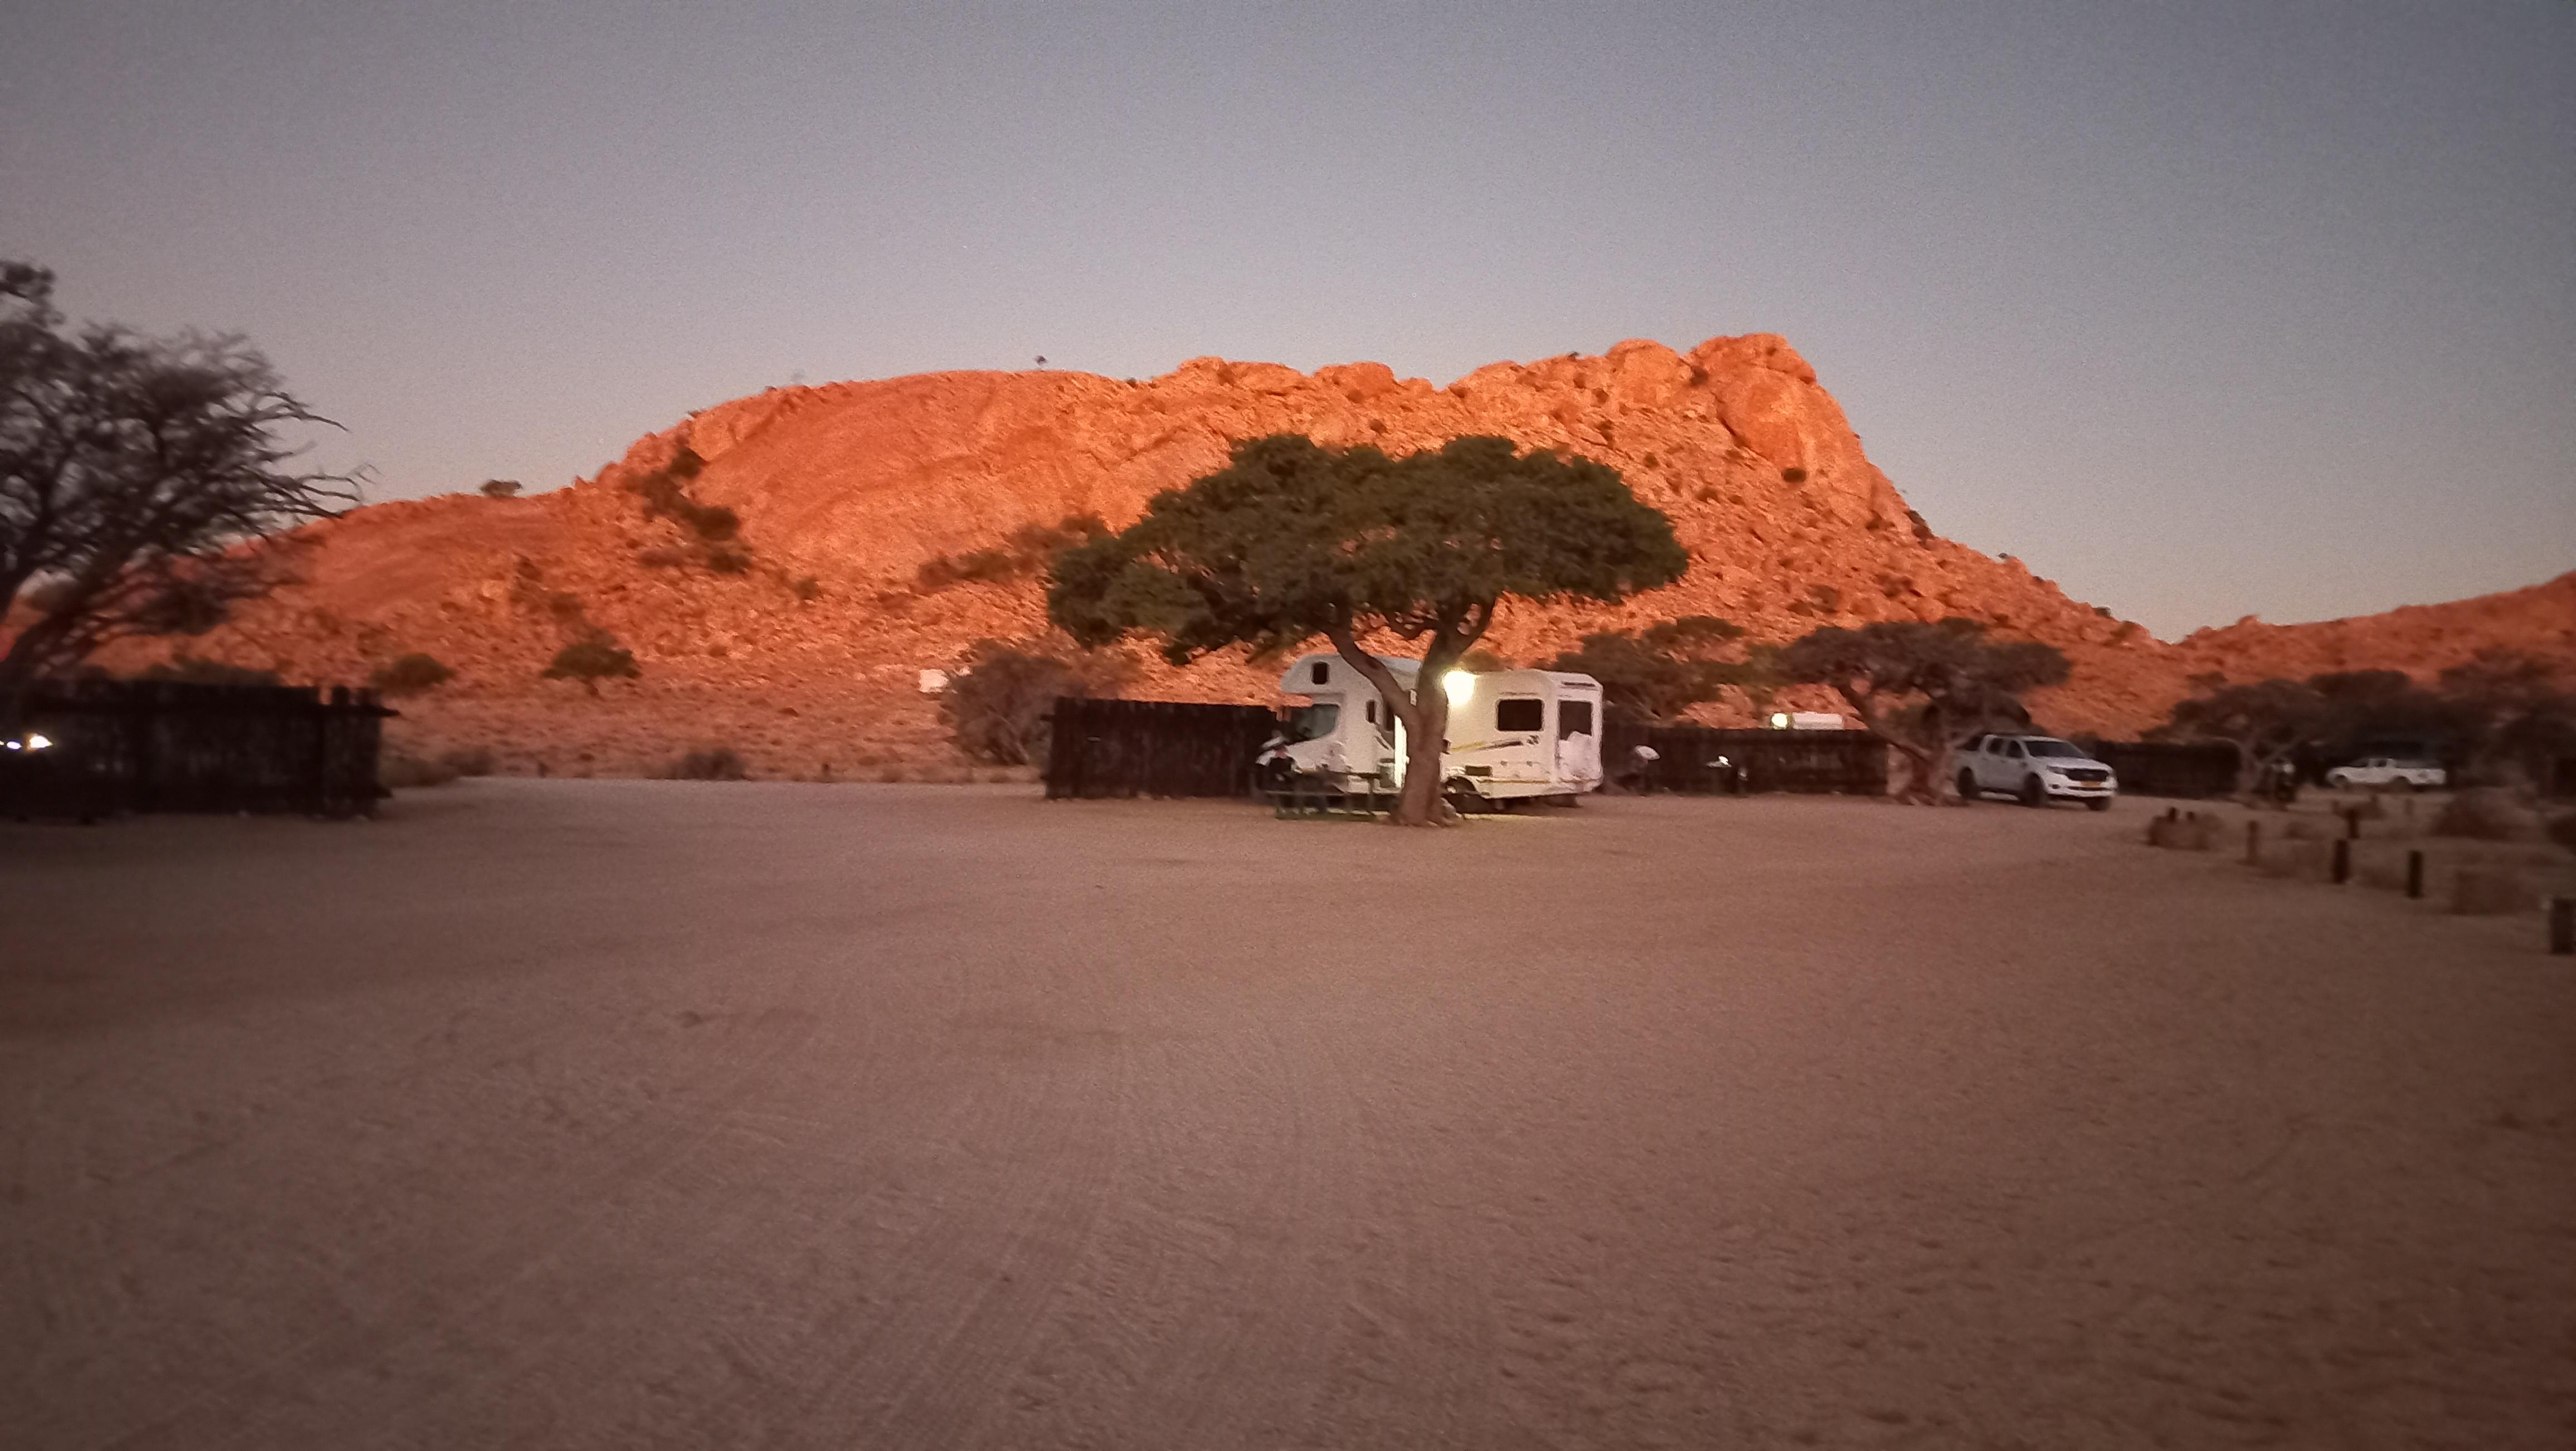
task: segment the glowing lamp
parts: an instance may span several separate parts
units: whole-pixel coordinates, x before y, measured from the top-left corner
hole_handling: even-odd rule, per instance
[[[48,748],[53,744],[49,738],[38,733],[29,735],[26,744],[28,750],[43,750]]]
[[[1769,719],[1770,728],[1787,730],[1791,723],[1791,716],[1785,712],[1774,712]]]
[[[1470,672],[1462,669],[1449,671],[1443,678],[1444,689],[1452,707],[1462,707],[1472,698],[1475,688],[1475,676]]]

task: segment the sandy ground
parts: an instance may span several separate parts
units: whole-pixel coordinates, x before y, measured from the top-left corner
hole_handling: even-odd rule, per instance
[[[1294,821],[1217,803],[1041,803],[1022,788],[479,781],[403,798],[376,824],[196,819],[0,829],[0,1442],[13,1448],[2169,1446],[2576,1446],[2576,962],[2542,955],[2537,918],[2475,919],[2137,844],[2146,811],[1911,810],[1847,800],[1622,800],[1438,834]]]

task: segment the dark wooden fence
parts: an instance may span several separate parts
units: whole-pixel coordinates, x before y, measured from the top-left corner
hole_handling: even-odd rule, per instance
[[[1888,789],[1888,750],[1884,743],[1862,731],[1731,730],[1689,726],[1645,726],[1613,720],[1604,735],[1604,772],[1620,785],[1636,782],[1633,748],[1646,744],[1659,754],[1644,772],[1643,784],[1650,791],[1690,794],[1742,793],[1772,791],[1885,795]]]
[[[2229,796],[2236,788],[2237,758],[2235,747],[2226,744],[2134,742],[2086,740],[2080,742],[2089,752],[2114,770],[2121,794],[2198,799]]]
[[[219,686],[160,681],[41,682],[26,698],[16,736],[42,735],[48,749],[0,751],[0,815],[94,817],[121,812],[284,812],[336,816],[372,812],[382,795],[377,775],[382,719],[391,714],[371,691],[263,686]]]
[[[1263,707],[1061,697],[1053,710],[1049,755],[1043,778],[1049,799],[1151,796],[1174,797],[1240,797],[1254,794],[1253,761],[1279,724],[1277,712]]]

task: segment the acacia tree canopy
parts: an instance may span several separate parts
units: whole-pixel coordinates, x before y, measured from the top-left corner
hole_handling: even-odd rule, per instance
[[[0,661],[0,714],[39,673],[66,670],[118,636],[201,632],[220,622],[235,603],[271,590],[284,576],[273,534],[356,502],[353,477],[292,469],[299,449],[279,437],[282,427],[328,424],[285,390],[265,358],[237,337],[193,335],[154,340],[105,324],[72,331],[52,302],[52,274],[29,263],[0,261],[0,618],[23,613]]]
[[[2064,682],[2071,672],[2068,660],[2057,648],[2029,639],[1990,639],[1979,622],[1955,618],[1934,624],[1915,621],[1879,621],[1853,629],[1826,626],[1777,650],[1770,663],[1784,681],[1830,685],[1845,700],[1864,727],[1907,758],[1910,778],[1896,795],[1902,801],[1936,801],[1947,782],[1955,737],[1993,720],[2023,718],[2018,697],[2031,689]]]
[[[1689,563],[1665,516],[1636,499],[1614,469],[1590,460],[1520,449],[1506,438],[1468,436],[1430,451],[1394,458],[1373,447],[1326,448],[1301,435],[1283,434],[1237,443],[1226,466],[1154,498],[1136,524],[1060,553],[1049,568],[1049,616],[1079,643],[1096,648],[1134,631],[1161,638],[1164,657],[1178,664],[1233,645],[1282,654],[1319,635],[1376,686],[1408,731],[1407,773],[1395,820],[1416,823],[1447,819],[1439,774],[1449,704],[1437,682],[1485,633],[1504,599],[1612,601],[1677,580]],[[1358,644],[1360,635],[1382,629],[1423,648],[1418,696]]]
[[[1562,653],[1545,668],[1592,675],[1602,683],[1606,709],[1650,723],[1668,720],[1732,687],[1759,693],[1766,675],[1760,666],[1742,658],[1745,629],[1722,618],[1700,615],[1659,622],[1640,632],[1604,631],[1585,635],[1579,650]]]

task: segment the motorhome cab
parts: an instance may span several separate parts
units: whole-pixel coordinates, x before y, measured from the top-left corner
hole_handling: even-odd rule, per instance
[[[1449,794],[1495,800],[1578,796],[1601,787],[1602,687],[1589,675],[1531,670],[1472,672],[1457,670],[1442,682],[1451,703],[1442,775]],[[1369,680],[1337,654],[1316,654],[1297,659],[1280,678],[1281,693],[1305,702],[1293,708],[1286,731],[1263,759],[1275,771],[1316,780],[1330,790],[1395,790],[1405,770],[1404,731]],[[1412,689],[1421,669],[1418,661],[1378,657],[1403,686]]]

